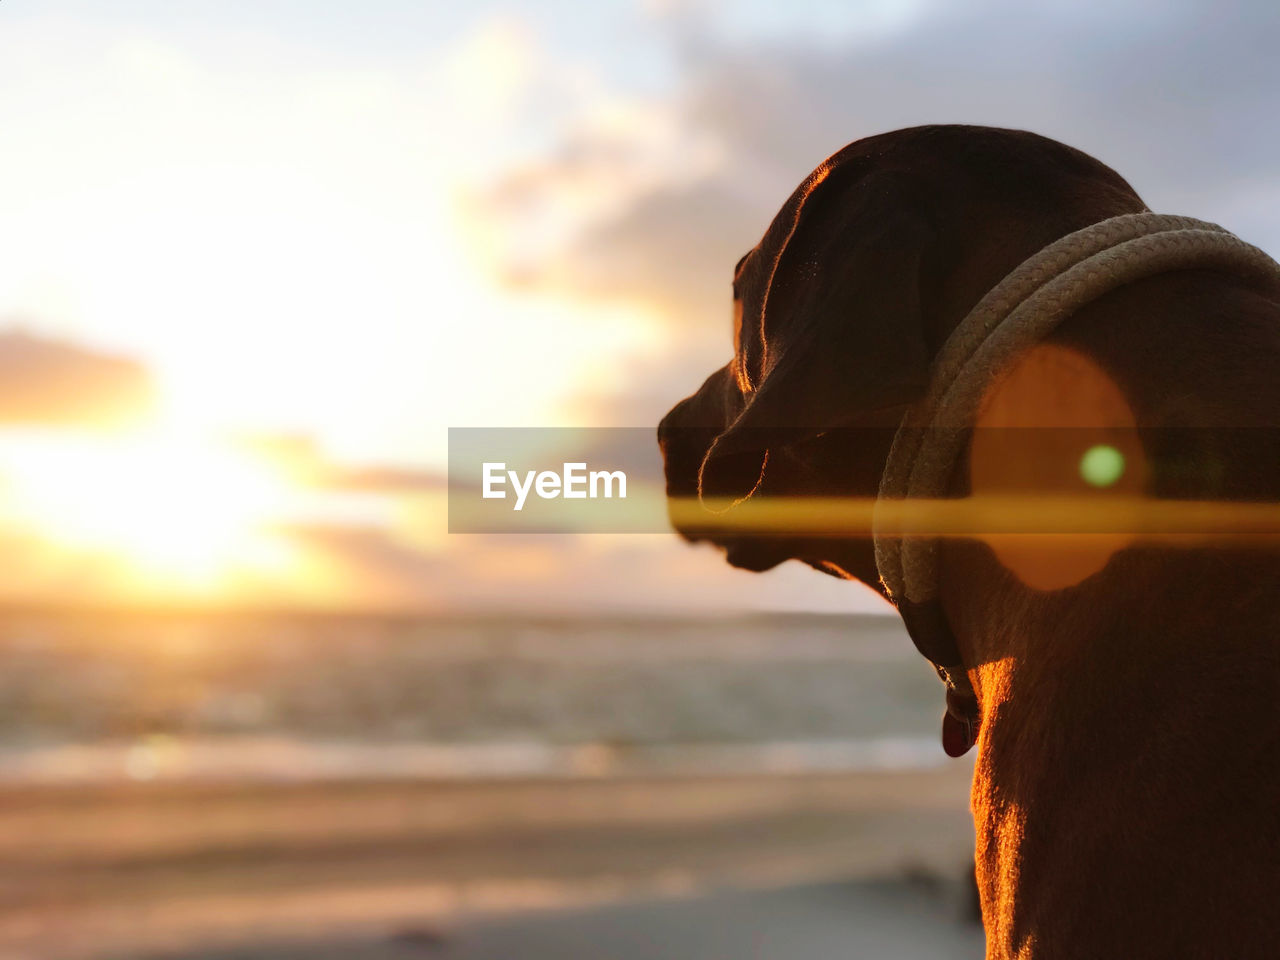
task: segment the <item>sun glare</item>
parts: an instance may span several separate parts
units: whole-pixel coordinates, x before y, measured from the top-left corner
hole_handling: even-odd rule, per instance
[[[156,587],[174,586],[216,589],[236,573],[254,569],[282,571],[292,563],[288,543],[272,536],[268,525],[282,516],[290,492],[285,481],[270,465],[235,447],[217,442],[159,435],[66,435],[7,438],[0,446],[0,465],[6,486],[5,507],[15,523],[37,535],[69,548],[107,552]]]

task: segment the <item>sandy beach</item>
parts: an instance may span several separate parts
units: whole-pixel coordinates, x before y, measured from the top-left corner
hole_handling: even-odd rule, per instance
[[[925,770],[802,775],[546,777],[456,781],[378,780],[271,784],[155,782],[9,787],[0,800],[0,957],[121,958],[451,957],[657,957],[980,956],[981,932],[961,921],[967,901],[962,879],[971,837],[965,804],[969,767],[956,763]]]
[[[463,960],[746,957],[979,957],[981,932],[964,920],[972,834],[967,805],[971,764],[946,760],[936,740],[940,690],[895,623],[881,618],[780,617],[697,620],[412,618],[11,612],[0,622],[0,889],[0,960],[273,960],[439,956]]]
[[[183,960],[341,960],[354,956],[368,960],[409,960],[424,957],[459,960],[529,957],[534,958],[609,957],[619,960],[720,960],[724,958],[823,960],[830,958],[929,958],[933,960],[973,960],[982,956],[982,933],[976,926],[958,927],[948,909],[931,892],[904,880],[796,886],[778,890],[713,894],[690,900],[646,901],[580,910],[520,915],[470,924],[447,932],[426,928],[409,928],[389,937],[366,936],[324,941],[310,940],[181,954]]]

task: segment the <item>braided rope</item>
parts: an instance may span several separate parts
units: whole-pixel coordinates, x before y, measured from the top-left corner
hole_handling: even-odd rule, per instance
[[[984,296],[950,336],[936,358],[927,395],[906,414],[896,434],[880,485],[880,500],[941,496],[994,371],[1004,370],[1080,308],[1119,286],[1164,272],[1187,269],[1218,269],[1251,278],[1280,280],[1280,266],[1265,253],[1214,224],[1188,218],[1143,213],[1112,218],[1066,236],[1029,258]],[[877,518],[873,527],[877,567],[890,596],[898,603],[924,604],[937,596],[937,539],[889,534]]]

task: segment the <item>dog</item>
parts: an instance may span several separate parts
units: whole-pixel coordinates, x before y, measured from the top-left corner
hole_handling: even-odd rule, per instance
[[[943,539],[937,564],[940,601],[976,697],[980,722],[971,800],[976,832],[976,869],[989,958],[1280,957],[1280,553],[1271,541],[1125,542],[1059,582],[1025,573],[1012,551],[978,537]],[[1142,199],[1118,173],[1081,151],[1030,132],[940,124],[860,139],[834,154],[805,179],[733,273],[733,358],[664,418],[658,430],[670,498],[732,504],[772,497],[874,498],[898,423],[929,384],[931,362],[946,339],[979,299],[1020,263],[1060,237],[1111,217],[1147,211]],[[1132,425],[1141,437],[1176,427],[1177,471],[1152,455],[1140,484],[1163,497],[1218,501],[1280,501],[1280,286],[1204,268],[1158,274],[1120,287],[1077,311],[1013,370],[994,373],[984,414],[998,424]],[[732,565],[759,572],[792,558],[883,592],[868,532],[816,536],[812,530],[735,531],[709,510],[704,522],[680,521],[681,535],[718,544]],[[1055,569],[1061,544],[1051,539],[1029,544],[1031,569]],[[954,479],[955,495],[967,494],[977,475],[967,462]]]

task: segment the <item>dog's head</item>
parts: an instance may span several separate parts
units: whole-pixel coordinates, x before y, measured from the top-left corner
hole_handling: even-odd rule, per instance
[[[757,246],[740,260],[733,273],[733,359],[665,417],[659,429],[669,497],[724,501],[771,496],[874,497],[897,422],[927,386],[931,359],[947,335],[982,294],[1025,257],[1060,236],[1107,217],[1145,209],[1140,199],[1117,173],[1079,151],[1029,133],[977,127],[917,127],[855,142],[825,161],[791,195]],[[749,535],[720,533],[710,512],[705,523],[677,523],[677,529],[689,540],[710,540],[725,548],[730,564],[759,571],[794,557],[826,572],[879,586],[869,536],[812,537],[781,530]]]

